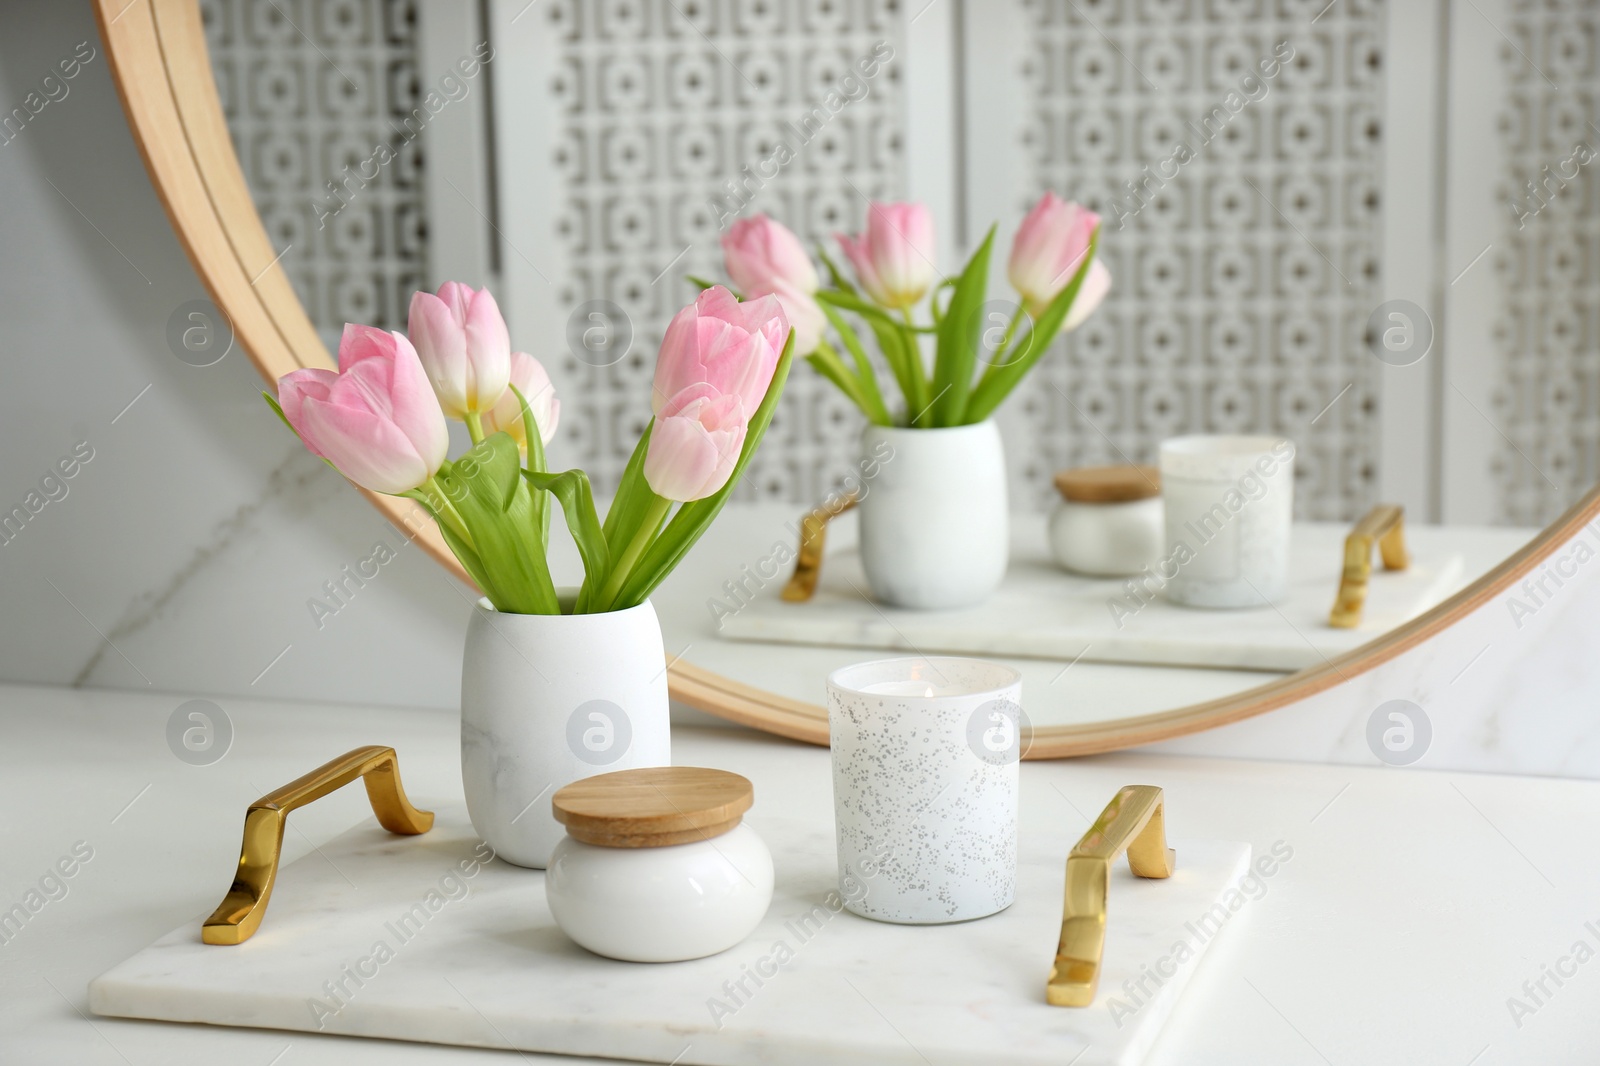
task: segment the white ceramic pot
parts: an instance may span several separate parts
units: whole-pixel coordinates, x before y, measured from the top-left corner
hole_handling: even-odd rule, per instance
[[[840,896],[853,913],[881,921],[909,924],[936,924],[981,918],[1009,907],[1015,897],[1019,760],[1027,728],[1020,704],[1020,675],[1009,667],[963,657],[885,659],[842,668],[828,677],[829,722]]]
[[[1159,496],[1126,502],[1090,503],[1065,500],[1058,503],[1049,520],[1049,538],[1053,554],[1062,567],[1070,571],[1091,576],[1106,577],[1133,575],[1160,562],[1164,540],[1163,505]]]
[[[757,927],[770,905],[774,884],[774,865],[767,846],[750,826],[742,823],[713,839],[660,847],[618,848],[596,846],[565,836],[552,852],[545,882],[547,899],[555,921],[576,943],[600,955],[635,962],[666,962],[693,959],[721,952],[743,941]]]
[[[874,598],[887,605],[921,609],[959,608],[981,603],[998,587],[1006,572],[1009,547],[1008,501],[1003,447],[997,427],[992,421],[943,429],[913,429],[868,425],[863,434],[863,454],[878,464],[877,475],[865,483],[860,507],[860,542],[863,567]]]
[[[481,599],[469,624],[464,652],[461,709],[461,758],[465,797],[474,829],[505,861],[541,870],[565,832],[550,811],[554,790],[578,778],[635,767],[671,765],[665,653],[657,617],[649,601],[623,611],[575,615],[503,615]]]

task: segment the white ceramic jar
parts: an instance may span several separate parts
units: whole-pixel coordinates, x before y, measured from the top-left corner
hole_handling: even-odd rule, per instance
[[[1062,498],[1051,515],[1049,526],[1050,545],[1057,562],[1067,570],[1090,576],[1109,577],[1138,574],[1160,562],[1164,533],[1159,471],[1149,466],[1101,466],[1060,471],[1055,477],[1055,485]]]
[[[666,663],[658,620],[649,601],[625,610],[593,614],[527,615],[501,613],[481,599],[470,620],[465,644],[461,701],[461,756],[464,791],[472,826],[503,860],[541,870],[564,831],[550,814],[548,795],[574,779],[632,767],[665,766],[671,763]]]
[[[682,961],[715,954],[741,943],[764,918],[773,895],[774,871],[771,854],[755,830],[741,821],[754,799],[749,780],[725,771],[686,766],[612,772],[571,784],[556,793],[551,807],[568,832],[551,854],[544,882],[548,904],[558,926],[579,945],[602,956],[636,962]]]
[[[1281,599],[1286,592],[1293,503],[1295,445],[1287,439],[1268,436],[1198,435],[1169,439],[1161,444],[1160,456],[1166,528],[1164,569],[1174,572],[1164,587],[1166,597],[1177,604],[1204,608],[1244,608],[1265,606]]]
[[[960,608],[983,602],[999,585],[1006,572],[1009,549],[1009,528],[1005,462],[1000,433],[991,419],[980,423],[949,428],[921,429],[868,425],[863,434],[863,470],[869,461],[875,464],[876,476],[864,480],[860,511],[860,548],[865,575],[874,598],[885,605],[921,609]]]

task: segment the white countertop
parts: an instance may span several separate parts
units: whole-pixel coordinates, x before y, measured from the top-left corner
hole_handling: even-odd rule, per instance
[[[1280,841],[1294,853],[1226,930],[1154,1052],[1150,1063],[1592,1063],[1600,1052],[1600,961],[1570,958],[1577,940],[1600,952],[1600,858],[1588,844],[1600,819],[1600,783],[1406,770],[1234,761],[1132,753],[1023,766],[1023,822],[1057,818],[1082,827],[1122,783],[1151,783],[1168,789],[1171,835],[1244,840],[1264,852]],[[112,1020],[87,1015],[86,982],[176,926],[209,913],[227,887],[245,807],[259,795],[347,749],[371,742],[396,746],[409,794],[423,807],[460,799],[455,718],[443,712],[229,700],[225,704],[236,731],[231,751],[210,767],[184,764],[167,749],[165,723],[182,696],[6,686],[0,697],[0,908],[9,909],[81,840],[94,854],[0,951],[0,1062],[341,1064],[564,1060],[367,1040]],[[775,813],[829,783],[826,751],[735,730],[679,727],[675,741],[676,761],[727,767],[753,779],[759,806]],[[284,856],[302,856],[370,814],[361,789],[348,788],[291,815]],[[1549,995],[1522,987],[1557,965],[1571,975],[1544,981]],[[1515,996],[1534,1009],[1513,1020],[1507,998]],[[1041,982],[1052,945],[1042,944]]]

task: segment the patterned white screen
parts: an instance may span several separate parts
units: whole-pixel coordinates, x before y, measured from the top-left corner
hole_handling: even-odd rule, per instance
[[[859,226],[868,200],[904,195],[903,67],[899,5],[892,0],[569,0],[541,5],[527,16],[542,18],[560,66],[548,85],[556,118],[554,158],[565,198],[553,216],[565,275],[554,279],[557,307],[573,318],[557,375],[577,439],[568,445],[601,488],[614,485],[643,424],[655,353],[668,319],[696,293],[685,274],[721,279],[720,230],[739,214],[767,211],[813,243]],[[797,364],[769,435],[746,477],[742,494],[801,502],[819,499],[856,461],[859,415],[806,365]],[[590,353],[579,340],[596,305],[605,320],[624,313],[632,328],[632,344],[619,362],[607,351]]]
[[[322,335],[336,350],[339,331],[347,320],[403,329],[409,294],[424,284],[427,244],[416,53],[416,0],[204,0],[202,7],[208,44],[227,121],[254,199],[285,270]]]
[[[1021,62],[1028,89],[1024,158],[1036,186],[1083,200],[1104,214],[1102,250],[1117,282],[1108,303],[1024,386],[1021,408],[1037,446],[1018,471],[1037,500],[1048,497],[1050,472],[1063,466],[1126,461],[1153,462],[1161,438],[1193,432],[1277,432],[1298,443],[1296,513],[1307,518],[1347,519],[1369,505],[1375,473],[1375,361],[1364,344],[1367,317],[1378,302],[1383,8],[1377,3],[1277,0],[1025,0],[1032,50]]]
[[[1181,432],[1279,431],[1299,443],[1297,505],[1303,518],[1350,518],[1373,502],[1379,458],[1378,367],[1366,348],[1367,316],[1390,295],[1382,286],[1386,5],[1375,0],[944,0],[912,12],[893,0],[545,0],[513,16],[539,26],[554,58],[534,97],[496,102],[500,109],[538,108],[548,136],[549,233],[501,233],[501,256],[542,240],[559,247],[548,303],[558,321],[598,302],[628,316],[632,347],[614,363],[564,339],[560,321],[539,341],[569,405],[561,459],[589,468],[602,490],[613,484],[642,421],[652,356],[668,317],[694,293],[683,275],[719,276],[719,221],[764,209],[815,242],[860,224],[867,198],[904,197],[912,182],[908,23],[946,18],[965,42],[931,81],[925,63],[916,92],[950,92],[1001,67],[1020,71],[1017,132],[999,155],[950,150],[957,181],[1000,167],[1019,175],[1004,205],[969,205],[969,232],[995,214],[1019,213],[1046,187],[1089,202],[1107,218],[1102,250],[1118,281],[1102,311],[1046,359],[1003,411],[1018,503],[1045,506],[1054,469],[1088,463],[1153,460],[1160,439]],[[429,281],[425,141],[408,126],[420,103],[416,0],[204,0],[207,32],[230,126],[259,208],[314,321],[331,341],[346,319],[401,326],[407,293]],[[1600,476],[1600,360],[1596,360],[1596,183],[1585,163],[1557,189],[1549,178],[1581,143],[1594,146],[1597,14],[1578,0],[1505,0],[1473,16],[1494,22],[1503,91],[1483,153],[1493,153],[1496,208],[1529,201],[1530,178],[1546,190],[1536,218],[1503,211],[1493,236],[1492,388],[1466,423],[1495,436],[1483,475],[1496,521],[1545,522]],[[744,494],[810,503],[851,469],[859,415],[807,367],[800,365]],[[1025,27],[1011,54],[979,54],[974,31],[1003,13]],[[892,52],[872,78],[859,75],[861,61]],[[1450,127],[1486,119],[1449,112]],[[379,144],[395,158],[373,166]],[[793,158],[771,163],[781,141]],[[1461,462],[1447,441],[1441,463]]]
[[[1499,159],[1495,196],[1504,226],[1491,254],[1500,302],[1492,333],[1498,369],[1491,417],[1501,432],[1490,464],[1498,520],[1527,526],[1549,522],[1600,479],[1600,206],[1600,185],[1593,172],[1600,163],[1600,133],[1594,126],[1600,78],[1595,50],[1600,16],[1592,3],[1514,0],[1503,28],[1510,39],[1499,48],[1506,99],[1497,119]]]

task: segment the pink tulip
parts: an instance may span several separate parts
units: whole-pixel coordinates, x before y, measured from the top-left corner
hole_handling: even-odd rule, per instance
[[[763,214],[737,221],[721,241],[728,275],[746,297],[776,295],[796,333],[796,355],[805,355],[815,351],[826,326],[826,317],[813,296],[819,286],[818,275],[798,237],[786,227]]]
[[[1023,297],[1029,314],[1038,317],[1055,297],[1069,284],[1082,265],[1100,220],[1098,215],[1075,202],[1063,201],[1052,192],[1047,192],[1022,221],[1015,237],[1008,265],[1008,275],[1012,285]],[[1109,287],[1109,272],[1102,276]]]
[[[446,421],[415,350],[404,335],[348,323],[340,340],[338,372],[312,368],[294,371],[279,380],[278,400],[285,416],[310,451],[330,461],[342,474],[360,486],[380,493],[397,494],[419,487],[431,479],[445,460],[449,443]]]
[[[689,386],[670,398],[657,415],[644,462],[644,476],[651,489],[664,499],[688,502],[712,495],[727,483],[744,445],[747,429],[747,414],[738,395],[718,393],[712,386],[703,383]]]
[[[541,363],[526,353],[516,352],[510,356],[510,381],[526,400],[539,430],[542,443],[548,444],[553,437],[559,420],[560,405],[547,372]],[[527,438],[521,407],[516,394],[508,388],[497,403],[483,416],[482,425],[486,434],[502,431],[508,433],[526,454]]]
[[[680,311],[669,323],[660,349],[652,393],[652,411],[660,416],[667,402],[692,385],[709,384],[716,393],[737,396],[747,417],[758,408],[769,386],[791,326],[777,297],[768,295],[740,303],[725,287],[713,286],[700,294],[694,303]]]
[[[800,240],[790,229],[762,214],[737,221],[721,241],[727,271],[734,283],[746,296],[767,294],[775,291],[779,285],[786,285],[806,294],[814,293],[819,285],[818,275]]]
[[[780,284],[772,293],[777,299],[795,334],[795,356],[802,357],[817,351],[827,324],[827,319],[820,305],[811,295]]]
[[[1112,277],[1109,270],[1097,255],[1092,262],[1082,285],[1074,298],[1063,323],[1062,332],[1070,332],[1078,328],[1101,303],[1112,287]]]
[[[505,393],[510,371],[510,347],[507,327],[494,299],[487,289],[476,291],[460,282],[445,282],[437,295],[417,291],[411,299],[408,332],[446,415],[463,421],[469,413],[482,413],[493,407]]]
[[[855,238],[840,234],[836,236],[844,253],[850,260],[862,286],[874,301],[889,308],[910,308],[927,292],[936,275],[933,222],[928,207],[918,203],[874,203],[870,206],[865,234]]]

